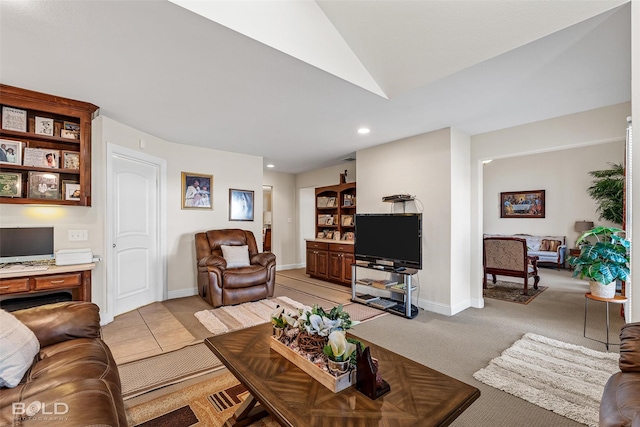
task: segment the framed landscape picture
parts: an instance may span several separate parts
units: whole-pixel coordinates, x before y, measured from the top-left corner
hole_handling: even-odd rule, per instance
[[[545,218],[545,190],[536,190],[532,191],[500,192],[500,202],[501,218]]]
[[[212,200],[211,193],[213,182],[213,175],[205,175],[186,172],[182,172],[182,209],[212,209]]]
[[[229,199],[230,203],[229,210],[229,220],[234,221],[254,221],[254,191],[245,190],[229,189]]]

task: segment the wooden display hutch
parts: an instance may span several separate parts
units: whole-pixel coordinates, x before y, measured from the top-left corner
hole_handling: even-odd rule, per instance
[[[351,282],[351,265],[354,261],[354,220],[356,208],[356,182],[316,188],[316,239],[307,241],[306,264],[306,273],[312,277],[350,286]]]
[[[8,160],[0,162],[0,203],[11,204],[25,204],[91,206],[91,121],[98,108],[92,104],[5,85],[0,83],[0,108],[2,112],[2,124],[0,130],[0,137],[4,145],[12,148],[16,147],[21,150],[19,154],[14,152]],[[42,154],[43,164],[25,165],[25,158],[34,159],[33,153]],[[50,153],[58,154],[54,167],[46,165],[44,155]],[[79,191],[66,197],[63,191],[63,183],[71,188],[79,184]],[[36,178],[48,188],[37,188]],[[24,148],[41,150],[29,150],[28,156],[25,156]],[[43,177],[44,173],[52,176]],[[43,197],[33,197],[37,194]]]

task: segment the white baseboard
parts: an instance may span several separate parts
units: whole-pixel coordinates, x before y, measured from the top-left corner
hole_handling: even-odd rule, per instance
[[[446,304],[438,303],[422,299],[418,299],[418,305],[422,308],[428,311],[447,316],[452,316],[461,312],[468,308],[472,307],[470,299],[465,300],[453,306]]]
[[[196,287],[192,288],[184,289],[168,291],[167,295],[168,299],[173,299],[180,298],[197,295],[198,294],[197,289]]]
[[[303,268],[306,266],[303,264],[289,264],[287,265],[276,265],[276,271],[284,270],[288,270],[295,269]]]

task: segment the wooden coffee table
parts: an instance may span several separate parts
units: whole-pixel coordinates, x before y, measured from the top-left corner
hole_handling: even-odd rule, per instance
[[[349,425],[368,426],[447,426],[481,395],[478,389],[383,348],[359,339],[366,346],[371,346],[372,356],[378,359],[381,375],[390,385],[391,391],[374,401],[357,391],[354,386],[337,393],[333,393],[279,354],[270,349],[269,341],[272,331],[272,324],[266,324],[208,338],[204,342],[247,389],[251,395],[227,422],[227,426],[242,426],[250,424],[268,413],[283,426],[341,426]]]

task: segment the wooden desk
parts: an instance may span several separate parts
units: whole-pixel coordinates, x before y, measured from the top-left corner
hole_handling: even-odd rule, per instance
[[[63,266],[51,266],[46,270],[14,272],[0,275],[0,296],[16,296],[25,297],[31,295],[36,295],[45,292],[61,290],[70,290],[73,296],[73,300],[91,302],[91,270],[95,267],[95,263],[86,264]]]
[[[372,356],[379,359],[379,368],[382,376],[391,386],[390,392],[375,400],[370,399],[356,390],[355,385],[338,393],[333,393],[279,354],[270,349],[269,342],[273,326],[269,323],[225,334],[207,338],[205,343],[248,390],[251,394],[233,417],[227,421],[227,426],[238,426],[247,425],[265,415],[256,413],[260,406],[283,426],[323,427],[356,425],[362,427],[386,425],[401,426],[447,426],[481,395],[478,389],[390,351],[362,340],[363,344],[371,347]]]

